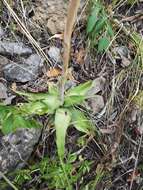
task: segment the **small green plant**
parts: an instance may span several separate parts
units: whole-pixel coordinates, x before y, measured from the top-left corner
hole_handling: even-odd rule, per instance
[[[23,96],[27,97],[27,102],[19,105],[12,106],[8,106],[0,105],[0,119],[1,129],[4,134],[7,134],[14,131],[18,128],[22,128],[25,127],[29,128],[36,127],[40,127],[40,125],[34,118],[35,115],[45,115],[45,114],[53,116],[54,125],[56,130],[56,139],[58,151],[60,158],[64,158],[64,153],[65,139],[67,128],[72,125],[78,130],[82,132],[90,134],[94,131],[91,121],[86,117],[87,116],[75,107],[84,102],[84,100],[88,98],[88,91],[92,88],[92,83],[93,82],[89,81],[85,83],[71,89],[65,92],[64,100],[63,104],[60,98],[60,92],[56,86],[50,87],[48,93],[29,93],[21,92],[17,91],[16,93]]]
[[[112,29],[112,26],[105,10],[104,6],[98,1],[93,1],[90,15],[89,16],[87,24],[87,33],[91,42],[92,42],[91,46],[98,46],[98,52],[100,52],[105,51],[108,47],[110,43],[111,39],[114,35],[114,33]]]
[[[41,162],[35,164],[28,169],[17,170],[17,171],[10,175],[14,175],[15,177],[13,181],[13,184],[17,185],[20,188],[25,184],[31,181],[32,180],[34,175],[39,177],[38,178],[39,184],[42,180],[43,184],[45,181],[49,189],[67,189],[67,183],[63,169],[58,159],[54,158],[55,159],[50,159],[46,157],[39,161]],[[83,160],[78,162],[78,164],[74,165],[74,163],[77,158],[78,157],[74,154],[69,154],[67,158],[67,161],[65,165],[65,170],[68,177],[68,182],[73,185],[78,182],[76,181],[80,181],[82,180],[81,177],[82,176],[87,172],[89,172],[91,162],[88,161],[83,159]],[[36,190],[36,186],[35,184],[35,188]],[[34,179],[33,182],[34,184]],[[37,185],[38,187],[38,182]]]

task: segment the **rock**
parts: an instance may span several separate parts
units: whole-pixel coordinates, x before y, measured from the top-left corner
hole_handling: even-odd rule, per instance
[[[28,47],[25,46],[22,42],[16,43],[16,42],[0,41],[0,53],[5,55],[9,54],[10,55],[27,55],[32,54],[32,49]]]
[[[59,62],[61,63],[62,61],[60,51],[60,49],[54,46],[50,47],[50,49],[48,50],[48,54],[50,58],[56,62],[56,63]]]
[[[36,0],[36,6],[34,12],[35,14],[33,18],[32,19],[33,22],[39,23],[49,29],[52,34],[55,34],[59,32],[62,32],[64,28],[66,15],[67,9],[67,3],[62,0],[57,0],[59,1],[53,0],[46,0],[40,1],[42,0]]]
[[[26,60],[25,61],[25,62],[21,64],[15,63],[11,63],[5,66],[3,70],[5,78],[9,81],[20,82],[24,83],[30,81],[35,80],[38,76],[43,65],[43,61],[39,55],[35,54],[33,54]]]
[[[104,88],[106,80],[104,77],[99,77],[97,78],[93,81],[93,83],[92,87],[89,91],[88,94],[89,96],[93,96],[99,92],[104,90]]]
[[[38,23],[43,26],[44,26],[49,29],[52,34],[60,33],[64,31],[65,23],[67,14],[68,6],[69,1],[61,0],[35,0],[35,6],[36,4],[34,11],[35,15],[33,16],[32,21],[33,22],[37,24]],[[81,3],[81,8],[79,12],[81,12],[84,4],[85,0],[82,0]],[[82,17],[83,19],[83,14]]]
[[[8,59],[5,57],[0,55],[0,75],[1,77],[1,73],[4,67],[5,66],[10,63],[9,59]],[[12,63],[12,62],[11,61],[11,63]]]
[[[3,29],[0,27],[0,39],[3,37],[4,33]]]
[[[124,67],[126,67],[130,65],[131,61],[130,53],[127,47],[125,46],[121,46],[119,47],[115,47],[113,50],[113,51],[115,55],[116,60],[117,59],[121,59],[122,60],[121,65]]]
[[[5,136],[1,137],[0,138],[0,171],[6,173],[11,171],[17,168],[19,168],[23,167],[30,156],[36,143],[38,142],[40,135],[41,134],[40,129],[34,128],[30,129],[20,129],[15,132]]]
[[[8,97],[7,94],[7,90],[6,86],[2,83],[0,81],[0,99],[6,99]]]
[[[90,98],[89,101],[89,105],[94,114],[96,114],[100,112],[104,107],[105,106],[103,97],[100,95],[95,95],[94,98]]]

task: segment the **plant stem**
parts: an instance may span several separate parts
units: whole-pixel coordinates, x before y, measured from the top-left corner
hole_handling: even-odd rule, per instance
[[[71,38],[73,30],[74,25],[77,15],[78,9],[80,4],[80,0],[70,0],[69,5],[67,19],[64,32],[64,47],[63,64],[63,72],[61,84],[61,99],[63,103],[64,99],[65,83],[66,82],[68,73],[69,62],[70,58],[71,41]]]
[[[11,186],[14,190],[18,190],[16,186],[14,186],[6,176],[0,171],[0,176]]]

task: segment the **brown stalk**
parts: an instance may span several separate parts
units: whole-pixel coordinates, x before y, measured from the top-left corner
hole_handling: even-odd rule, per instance
[[[64,32],[64,47],[63,64],[63,74],[61,88],[61,98],[63,103],[64,97],[64,93],[65,83],[67,79],[69,63],[70,59],[71,40],[71,38],[73,30],[74,25],[77,15],[78,9],[80,4],[80,0],[70,0],[69,5],[67,19]]]

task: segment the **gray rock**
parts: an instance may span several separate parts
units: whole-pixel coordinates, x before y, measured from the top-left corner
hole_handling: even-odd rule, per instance
[[[131,62],[131,58],[129,49],[125,46],[118,46],[120,47],[115,47],[113,50],[113,51],[115,55],[116,60],[117,59],[121,59],[122,61],[122,66],[125,67],[129,66]]]
[[[23,83],[34,80],[37,78],[40,73],[40,71],[43,65],[43,61],[39,55],[35,54],[33,54],[26,60],[25,61],[25,62],[21,64],[15,63],[11,63],[5,66],[3,70],[5,78],[9,81],[21,82]]]
[[[17,168],[19,168],[23,167],[26,163],[27,160],[30,156],[36,143],[38,142],[41,133],[40,131],[42,130],[35,128],[31,129],[20,129],[18,130],[14,133],[12,133],[1,138],[0,139],[0,171],[6,173],[11,171]]]
[[[100,77],[96,78],[93,82],[92,88],[89,90],[88,95],[92,97],[93,96],[99,92],[104,90],[106,79],[103,77]]]
[[[9,54],[10,55],[27,55],[32,54],[32,49],[28,47],[25,46],[22,42],[16,43],[16,42],[0,41],[0,53],[5,55]]]
[[[96,114],[100,112],[104,107],[105,106],[103,97],[100,95],[95,95],[94,98],[90,98],[89,101],[90,107],[93,113]]]
[[[0,75],[2,70],[3,70],[4,66],[5,66],[10,63],[10,61],[5,57],[1,55],[0,55]],[[11,62],[12,63],[12,62]],[[0,76],[1,76],[1,75]]]
[[[0,38],[2,38],[4,34],[4,32],[2,28],[0,26]]]
[[[6,86],[2,83],[0,81],[0,99],[6,99],[8,97],[7,94],[7,90]]]
[[[57,62],[61,62],[62,61],[61,58],[60,49],[54,46],[50,47],[50,49],[48,50],[48,54],[51,59],[53,59],[57,64]]]

